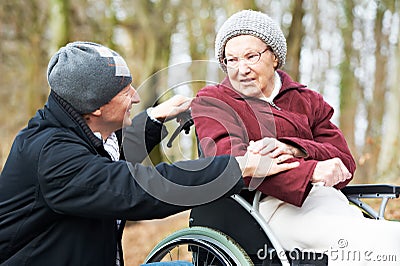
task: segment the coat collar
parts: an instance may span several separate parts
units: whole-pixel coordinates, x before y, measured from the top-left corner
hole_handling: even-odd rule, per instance
[[[277,70],[277,72],[281,78],[282,86],[279,92],[276,96],[277,99],[284,91],[285,91],[293,89],[297,89],[306,87],[306,86],[297,82],[293,81],[291,77],[285,72],[281,70]],[[229,76],[226,76],[219,86],[220,86],[223,91],[223,93],[228,95],[236,99],[246,99],[251,98],[240,93],[233,89],[233,87],[228,77]]]
[[[59,96],[53,91],[51,91],[44,109],[45,109],[45,113],[50,113],[59,124],[59,126],[67,128],[71,130],[77,134],[91,144],[92,144],[97,151],[104,151],[103,144],[101,140],[97,138],[87,124],[83,117],[67,102]],[[49,118],[47,114],[45,118]]]

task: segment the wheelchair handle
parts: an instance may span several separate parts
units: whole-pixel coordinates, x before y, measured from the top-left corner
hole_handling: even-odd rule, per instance
[[[172,147],[172,142],[174,141],[181,131],[185,130],[185,134],[189,134],[191,126],[194,125],[194,122],[192,118],[190,109],[186,111],[179,114],[178,114],[176,118],[180,125],[179,125],[173,133],[167,144],[167,147],[170,148]]]

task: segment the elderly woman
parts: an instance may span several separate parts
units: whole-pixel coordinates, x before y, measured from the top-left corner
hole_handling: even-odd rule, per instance
[[[299,167],[278,173],[264,179],[261,183],[249,178],[247,183],[251,189],[258,188],[265,196],[261,203],[260,211],[275,233],[285,249],[290,250],[297,248],[327,253],[330,258],[330,265],[339,264],[364,265],[371,259],[361,255],[359,260],[338,257],[335,252],[371,252],[389,254],[397,254],[400,260],[400,227],[398,223],[377,221],[364,219],[360,211],[351,206],[340,190],[350,181],[355,170],[355,163],[342,133],[330,120],[333,114],[333,109],[320,94],[295,81],[286,73],[279,69],[284,65],[287,51],[286,40],[279,26],[266,14],[249,10],[245,10],[232,15],[221,27],[216,37],[215,46],[216,57],[222,69],[227,75],[221,83],[203,88],[192,103],[192,112],[203,155],[208,156],[224,154],[243,155],[248,150],[261,153],[267,153],[277,162],[299,162]],[[344,248],[343,239],[349,244]]]

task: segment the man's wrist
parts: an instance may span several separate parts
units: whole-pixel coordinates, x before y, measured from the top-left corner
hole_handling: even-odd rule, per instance
[[[162,121],[153,116],[152,111],[154,108],[152,107],[148,107],[146,111],[148,116],[150,119],[151,120],[156,123],[160,124],[164,123]]]
[[[253,172],[251,168],[249,168],[247,162],[248,164],[247,156],[236,156],[235,158],[238,163],[240,169],[243,177],[248,176],[252,176],[253,174]]]

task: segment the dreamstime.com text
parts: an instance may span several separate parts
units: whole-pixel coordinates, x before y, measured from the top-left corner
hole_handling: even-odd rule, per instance
[[[395,262],[400,261],[400,257],[396,255],[392,254],[384,254],[369,250],[352,250],[348,248],[348,242],[341,238],[338,242],[338,246],[334,248],[332,247],[328,250],[323,251],[303,250],[301,251],[297,249],[291,251],[284,254],[278,254],[266,245],[262,248],[258,250],[257,257],[261,260],[269,259],[271,260],[277,255],[280,259],[297,260],[322,260],[324,255],[328,256],[330,261],[363,262]]]

